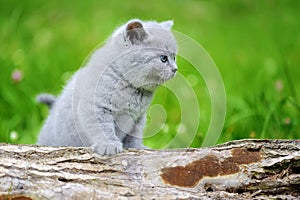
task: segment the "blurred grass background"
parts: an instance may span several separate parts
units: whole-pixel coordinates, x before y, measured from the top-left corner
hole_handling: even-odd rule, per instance
[[[40,128],[48,113],[47,106],[36,104],[35,99],[36,94],[43,92],[59,94],[64,84],[78,68],[94,47],[105,40],[117,26],[132,18],[137,18],[160,21],[172,19],[176,22],[173,29],[188,35],[200,43],[211,56],[217,65],[224,81],[227,97],[227,113],[225,125],[218,143],[240,138],[277,138],[300,139],[300,90],[299,86],[300,82],[300,0],[229,0],[193,1],[189,0],[141,1],[103,1],[90,0],[82,1],[60,0],[45,1],[35,0],[0,0],[0,81],[0,142],[21,143],[35,143]],[[162,87],[156,94],[153,104],[160,103],[165,109],[168,116],[165,127],[156,135],[147,139],[145,143],[150,146],[160,148],[170,141],[177,132],[180,121],[179,105],[174,95]],[[178,58],[179,72],[185,76],[190,82],[197,93],[201,114],[200,125],[192,146],[196,147],[201,145],[210,120],[210,98],[203,80],[184,59]]]

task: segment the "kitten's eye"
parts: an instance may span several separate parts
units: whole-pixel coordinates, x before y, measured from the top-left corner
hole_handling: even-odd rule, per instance
[[[176,58],[176,57],[174,56],[173,58],[175,62]]]
[[[165,55],[161,55],[160,58],[161,62],[165,63],[166,62],[168,61],[168,57]]]

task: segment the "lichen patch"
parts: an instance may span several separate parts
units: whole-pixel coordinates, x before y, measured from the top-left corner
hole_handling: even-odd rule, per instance
[[[194,161],[185,166],[180,166],[163,168],[161,171],[162,172],[161,177],[165,183],[178,186],[185,187],[195,187],[200,180],[204,177],[215,177],[224,175],[228,175],[238,173],[240,169],[239,165],[252,163],[257,162],[261,160],[261,156],[259,151],[253,151],[243,148],[236,148],[231,151],[232,156],[229,157],[221,161],[217,156],[213,155],[209,155],[199,160]]]

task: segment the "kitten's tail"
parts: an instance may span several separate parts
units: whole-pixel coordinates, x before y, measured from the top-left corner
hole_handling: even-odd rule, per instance
[[[52,107],[56,100],[56,97],[55,96],[51,94],[48,94],[44,93],[46,94],[41,94],[36,97],[36,101],[40,103],[46,104],[49,108],[53,108]]]

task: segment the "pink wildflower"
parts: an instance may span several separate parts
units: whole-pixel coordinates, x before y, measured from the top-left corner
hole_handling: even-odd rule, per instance
[[[12,73],[11,77],[14,83],[17,83],[21,81],[23,77],[23,76],[22,72],[18,69],[15,69]]]

